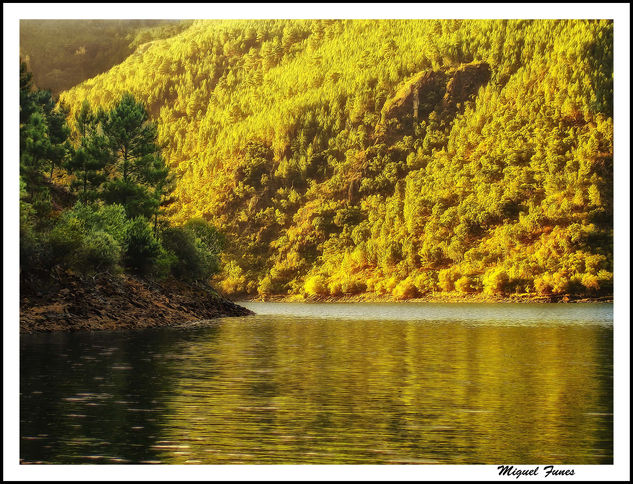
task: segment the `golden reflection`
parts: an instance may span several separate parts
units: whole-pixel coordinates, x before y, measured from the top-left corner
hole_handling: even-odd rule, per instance
[[[195,461],[207,463],[394,463],[417,462],[460,463],[611,463],[610,431],[611,417],[610,389],[604,387],[609,364],[601,360],[601,347],[610,344],[610,333],[593,326],[474,326],[440,323],[307,320],[301,323],[261,318],[254,324],[222,324],[215,338],[188,341],[178,360],[178,375],[163,428],[165,442],[186,442],[186,447],[161,447],[163,460],[177,464]]]

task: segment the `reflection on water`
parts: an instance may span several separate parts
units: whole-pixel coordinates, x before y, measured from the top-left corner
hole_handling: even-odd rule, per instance
[[[311,463],[315,464],[428,463],[612,464],[612,305],[540,305],[529,312],[524,305],[328,305],[293,305],[278,305],[253,305],[259,316],[222,319],[197,328],[21,336],[21,458],[23,463],[110,463],[237,464]],[[420,314],[404,318],[388,317],[402,307]]]

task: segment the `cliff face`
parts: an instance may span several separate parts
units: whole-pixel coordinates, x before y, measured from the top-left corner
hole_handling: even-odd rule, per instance
[[[455,70],[450,77],[446,87],[446,91],[442,101],[443,108],[448,109],[455,107],[458,103],[462,103],[476,94],[479,88],[490,80],[491,74],[490,66],[484,62],[464,65]]]
[[[430,113],[443,99],[449,77],[445,72],[437,71],[423,71],[416,75],[402,86],[394,96],[386,101],[381,113],[382,123],[385,123],[392,119],[396,119],[402,122],[423,119],[427,117]]]
[[[452,117],[457,111],[458,105],[466,101],[476,94],[478,89],[489,81],[491,76],[490,66],[484,62],[463,65],[455,69],[435,71],[422,71],[403,84],[393,97],[386,101],[382,110],[380,123],[376,127],[375,136],[380,138],[410,134],[413,128],[414,122],[419,122],[427,118],[433,110],[437,110]]]

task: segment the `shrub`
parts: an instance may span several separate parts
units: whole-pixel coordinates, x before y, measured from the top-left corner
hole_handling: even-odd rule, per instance
[[[51,255],[50,265],[59,264],[65,264],[72,263],[72,259],[78,250],[82,247],[84,235],[84,230],[80,221],[74,217],[64,217],[59,222],[51,231],[48,237],[48,241],[50,245]]]
[[[241,294],[246,292],[246,280],[244,276],[233,276],[231,275],[221,280],[220,285],[222,291],[226,294]]]
[[[461,276],[456,270],[452,268],[448,268],[439,271],[438,276],[438,285],[442,291],[450,292],[454,290],[455,288],[454,282]]]
[[[330,281],[328,285],[328,290],[331,296],[338,296],[342,295],[342,286],[340,281],[334,280],[335,281]]]
[[[417,289],[410,277],[401,282],[393,289],[392,294],[395,299],[402,300],[409,299],[413,298],[417,296]]]
[[[375,283],[375,293],[382,295],[387,294],[391,294],[396,286],[398,285],[398,279],[394,276],[387,279],[381,280]]]
[[[537,293],[545,295],[551,294],[552,291],[551,276],[549,273],[545,273],[534,280],[534,287]]]
[[[605,291],[612,292],[613,290],[613,273],[609,271],[605,270],[600,270],[597,275],[598,279],[598,283],[601,291]]]
[[[77,203],[72,209],[64,213],[64,217],[73,217],[80,220],[85,229],[105,232],[112,236],[122,247],[124,245],[126,233],[129,222],[127,219],[124,207],[118,204],[100,206],[96,205],[88,205],[81,203]]]
[[[149,273],[154,277],[158,279],[163,279],[170,275],[172,271],[172,266],[177,263],[177,259],[176,255],[172,252],[167,250],[161,246],[158,254],[153,264],[149,269]]]
[[[215,227],[205,220],[201,218],[194,218],[189,220],[184,224],[184,228],[195,236],[201,245],[203,245],[207,250],[216,254],[219,254],[224,247],[226,243],[225,239],[222,233],[218,231]]]
[[[483,280],[484,292],[488,294],[504,294],[508,289],[509,277],[504,268],[495,268],[490,270],[484,275]]]
[[[112,180],[105,184],[101,195],[104,201],[108,204],[117,204],[125,200],[124,207],[127,217],[131,219],[138,217],[151,217],[154,213],[157,207],[157,200],[151,197],[147,188],[130,181],[120,180]]]
[[[328,289],[326,279],[321,275],[317,275],[311,277],[307,279],[304,285],[304,289],[306,293],[310,296],[326,296],[328,293]]]
[[[209,277],[214,274],[220,272],[220,254],[226,243],[226,241],[222,233],[217,230],[213,225],[201,218],[195,218],[187,221],[183,227],[194,236],[196,246],[199,254],[204,264],[205,277]]]
[[[455,282],[455,289],[460,292],[465,293],[470,293],[477,292],[478,288],[477,281],[473,277],[469,276],[463,276]]]
[[[179,278],[194,279],[203,278],[206,274],[203,258],[201,256],[196,245],[194,236],[188,231],[180,227],[171,227],[164,230],[161,235],[161,240],[163,247],[173,255],[171,267],[171,271],[173,275]]]
[[[560,294],[568,292],[570,287],[570,281],[568,276],[565,271],[558,271],[552,275],[552,291],[557,294]]]
[[[41,269],[48,267],[52,261],[51,248],[46,238],[38,235],[34,230],[20,228],[20,269],[24,271],[29,271]]]
[[[126,266],[134,270],[144,273],[150,272],[161,253],[161,245],[155,237],[146,219],[142,217],[138,217],[132,220],[126,232],[125,241],[125,255],[124,259]]]
[[[437,288],[437,273],[433,272],[425,272],[418,275],[412,280],[415,286],[418,294],[422,294],[435,291]]]
[[[271,277],[267,274],[260,282],[258,286],[258,293],[262,296],[270,295],[275,292],[275,288]]]
[[[240,294],[246,292],[253,293],[257,291],[257,282],[253,280],[249,281],[252,290],[248,292],[248,286],[246,276],[240,266],[233,261],[231,261],[223,267],[222,279],[220,285],[222,291],[228,294]]]
[[[366,291],[366,283],[360,280],[356,279],[346,279],[341,282],[341,290],[343,294],[358,294]]]
[[[50,244],[48,244],[46,238],[36,231],[35,227],[34,218],[35,214],[31,204],[20,200],[20,230],[19,234],[20,264],[21,270],[30,271],[43,268],[45,261],[50,261]],[[22,191],[24,183],[20,179]]]
[[[115,268],[120,261],[121,253],[121,246],[113,236],[103,231],[90,231],[83,239],[83,243],[73,258],[73,266],[78,269],[84,272],[110,270]]]

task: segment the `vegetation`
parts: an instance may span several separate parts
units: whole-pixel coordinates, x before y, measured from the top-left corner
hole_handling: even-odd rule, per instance
[[[21,65],[20,94],[21,271],[48,272],[58,268],[84,274],[122,270],[159,277],[171,274],[181,279],[205,280],[218,270],[217,261],[222,239],[205,220],[191,220],[182,227],[169,227],[162,215],[162,207],[171,201],[172,179],[156,142],[156,125],[148,121],[146,109],[129,94],[125,94],[110,111],[100,110],[93,112],[88,102],[84,102],[74,118],[76,129],[72,135],[66,121],[68,112],[63,104],[57,104],[49,92],[33,89],[31,82],[31,74]],[[174,234],[182,234],[182,238],[174,245]]]
[[[438,291],[503,295],[516,293],[600,295],[612,292],[613,25],[611,21],[575,20],[366,20],[243,20],[235,21],[196,21],[176,36],[153,42],[120,64],[62,94],[73,132],[80,132],[83,101],[107,113],[115,112],[125,92],[142,101],[156,126],[157,145],[176,179],[172,205],[164,205],[162,215],[180,226],[191,218],[209,220],[227,239],[218,281],[225,292],[233,294],[303,294],[317,296],[369,293],[404,299]],[[132,179],[133,187],[122,186],[126,161],[119,148],[116,164],[119,171],[107,180],[115,187],[113,199],[98,181],[96,190],[109,205],[118,198],[129,216],[156,215],[157,201],[170,190],[142,177]],[[171,232],[162,247],[180,248],[183,274],[195,263],[187,233]],[[73,176],[100,170],[96,162]],[[108,122],[103,121],[99,132],[107,137]],[[42,129],[35,118],[32,130]]]
[[[55,95],[89,78],[106,71],[113,66],[121,62],[138,48],[151,41],[175,35],[189,26],[190,21],[166,20],[45,20],[22,19],[20,23],[20,54],[33,74],[35,85],[48,88]]]

